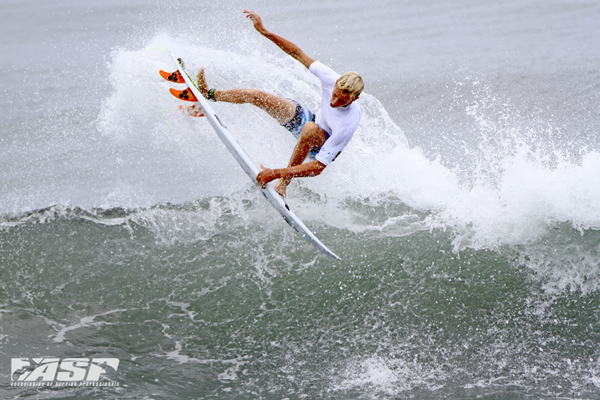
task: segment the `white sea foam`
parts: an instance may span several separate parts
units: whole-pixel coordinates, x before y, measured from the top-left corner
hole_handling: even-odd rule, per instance
[[[440,369],[429,369],[416,361],[409,362],[399,359],[388,359],[376,356],[358,360],[351,360],[347,365],[345,370],[334,374],[336,380],[332,384],[332,391],[345,391],[358,390],[372,393],[377,396],[396,396],[402,393],[417,388],[435,391],[441,387],[438,382],[444,381],[445,373]]]
[[[61,328],[54,338],[54,341],[61,343],[67,340],[66,336],[68,332],[89,327],[98,327],[106,325],[111,325],[111,322],[100,321],[96,321],[97,318],[117,313],[121,313],[129,310],[125,309],[116,309],[94,315],[87,316],[80,318],[79,322],[73,325],[65,326],[61,324]]]

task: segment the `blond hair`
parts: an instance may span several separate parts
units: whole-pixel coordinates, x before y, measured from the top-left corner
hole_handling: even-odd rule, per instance
[[[364,84],[362,78],[358,73],[351,71],[352,72],[347,72],[339,77],[337,81],[337,84],[340,89],[345,92],[350,93],[353,99],[358,97],[362,92],[364,88]]]

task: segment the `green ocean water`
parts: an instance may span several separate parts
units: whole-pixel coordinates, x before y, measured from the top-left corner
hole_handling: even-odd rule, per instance
[[[116,378],[119,388],[71,388],[51,389],[3,387],[3,391],[13,397],[94,398],[507,398],[596,397],[599,295],[572,290],[550,295],[543,280],[529,267],[526,252],[513,249],[452,252],[451,235],[440,230],[420,231],[400,238],[368,233],[353,234],[323,226],[311,227],[345,257],[340,263],[314,254],[312,247],[299,242],[284,224],[273,223],[263,229],[244,224],[213,232],[209,237],[189,243],[161,241],[155,230],[136,215],[139,211],[110,210],[90,212],[52,208],[17,219],[18,223],[2,230],[2,319],[5,365],[10,357],[51,355],[57,357],[117,357],[121,361]],[[581,234],[563,226],[544,240],[582,241]],[[195,208],[157,208],[149,212],[187,213]],[[583,239],[598,240],[594,231],[583,234]]]

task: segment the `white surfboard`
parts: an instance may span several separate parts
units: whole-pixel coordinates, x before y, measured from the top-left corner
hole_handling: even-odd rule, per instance
[[[182,60],[171,55],[176,63],[177,67],[191,91],[198,100],[205,116],[227,148],[249,177],[256,186],[263,194],[275,209],[281,214],[284,219],[297,233],[302,238],[323,253],[333,258],[340,260],[340,258],[325,246],[305,225],[294,213],[282,197],[273,189],[273,183],[269,183],[265,189],[260,188],[256,178],[260,170],[248,156],[230,132],[221,121],[208,101],[202,96],[195,83],[185,69],[184,64]]]

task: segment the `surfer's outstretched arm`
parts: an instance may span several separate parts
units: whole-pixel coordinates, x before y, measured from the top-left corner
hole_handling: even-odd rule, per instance
[[[261,165],[262,171],[257,176],[257,181],[263,189],[270,181],[277,179],[288,179],[302,177],[313,177],[319,175],[326,167],[325,165],[316,160],[311,162],[305,163],[291,167],[276,169],[270,169]]]
[[[295,44],[288,40],[267,30],[264,26],[259,15],[252,11],[244,10],[246,17],[251,19],[256,30],[275,44],[286,53],[303,64],[307,69],[316,60],[309,56],[304,51]]]

